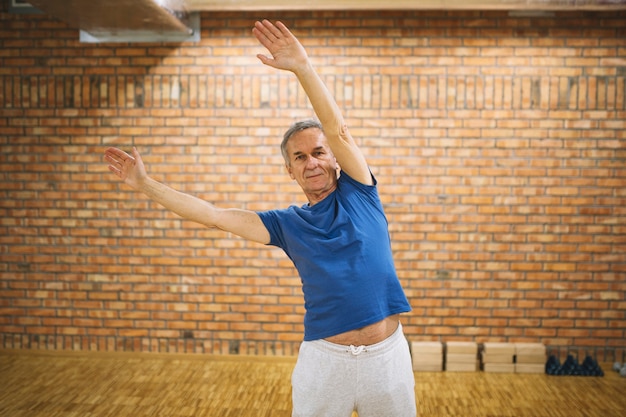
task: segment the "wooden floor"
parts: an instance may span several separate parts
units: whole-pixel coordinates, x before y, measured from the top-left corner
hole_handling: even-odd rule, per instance
[[[290,417],[290,376],[296,359],[257,357],[81,353],[15,351],[0,351],[0,417],[137,417],[148,416],[177,417],[181,416],[240,417]],[[626,416],[626,379],[611,371],[608,364],[603,364],[606,377],[561,377],[542,375],[471,373],[416,373],[416,395],[420,417],[464,416],[497,417],[503,416],[528,417],[618,417]]]

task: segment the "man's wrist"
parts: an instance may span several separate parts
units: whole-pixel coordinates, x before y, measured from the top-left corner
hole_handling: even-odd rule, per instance
[[[304,64],[299,66],[293,70],[293,73],[300,79],[305,78],[309,76],[315,76],[316,72],[313,66],[310,61],[307,60]]]

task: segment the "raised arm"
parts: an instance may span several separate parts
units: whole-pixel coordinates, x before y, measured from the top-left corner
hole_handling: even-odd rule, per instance
[[[267,20],[256,22],[252,32],[258,40],[271,53],[272,57],[261,54],[257,55],[263,64],[279,69],[290,71],[295,74],[307,95],[319,120],[322,124],[326,138],[342,170],[356,180],[365,184],[372,185],[372,178],[366,160],[349,131],[344,121],[340,110],[335,100],[313,67],[304,48],[299,41],[281,21],[274,24]]]
[[[264,244],[269,243],[269,234],[256,212],[237,209],[224,209],[218,208],[212,204],[191,195],[180,192],[151,178],[147,175],[143,161],[138,151],[134,147],[132,156],[117,148],[110,148],[105,151],[104,159],[108,162],[108,169],[134,190],[144,194],[154,201],[187,220],[193,221],[211,228],[215,227],[235,234],[246,239]]]

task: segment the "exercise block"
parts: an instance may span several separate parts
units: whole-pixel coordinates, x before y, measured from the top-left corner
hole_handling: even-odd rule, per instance
[[[481,357],[483,365],[483,369],[487,372],[514,372],[514,368],[513,365],[515,361],[515,345],[508,343],[488,342],[483,344],[483,349],[481,353]],[[499,365],[505,365],[503,366],[497,366]]]
[[[515,351],[516,355],[546,355],[546,349],[544,345],[540,343],[515,343]]]
[[[447,354],[472,354],[477,355],[477,342],[446,342],[446,350]]]
[[[478,370],[479,366],[478,367],[477,355],[478,347],[475,342],[457,342],[454,341],[446,343],[446,353],[445,370],[453,372],[472,372]]]
[[[442,342],[430,341],[415,341],[411,343],[411,353],[434,354],[442,354],[443,350],[443,346]]]
[[[545,364],[547,360],[546,354],[519,354],[517,355],[516,356],[516,363],[525,364]]]
[[[463,363],[472,363],[476,361],[476,354],[448,353],[446,355],[446,362]]]
[[[488,342],[483,344],[483,352],[496,355],[509,355],[512,357],[516,352],[516,348],[515,344],[510,343]]]
[[[511,363],[510,364],[500,363],[484,363],[483,368],[484,372],[491,373],[515,373],[515,364]]]
[[[423,342],[417,341],[411,343],[412,366],[414,371],[427,372],[441,372],[443,369],[443,346],[441,342],[429,342],[427,341]]]
[[[545,364],[522,364],[516,363],[515,366],[515,372],[518,373],[532,373],[541,374],[545,373]]]
[[[445,370],[451,372],[474,372],[478,370],[478,365],[477,361],[472,362],[474,363],[452,363],[446,362]]]
[[[539,343],[516,343],[516,373],[545,373],[546,353],[546,349],[544,345]]]
[[[483,364],[488,363],[510,364],[514,364],[514,355],[506,354],[494,354],[490,353],[482,352],[481,356]]]
[[[413,371],[418,372],[442,372],[443,370],[443,361],[442,361],[438,363],[433,362],[429,363],[425,362],[422,363],[418,362],[414,362],[413,365]]]

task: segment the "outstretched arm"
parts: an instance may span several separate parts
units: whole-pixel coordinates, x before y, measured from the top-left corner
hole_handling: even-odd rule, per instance
[[[296,76],[306,93],[318,118],[322,125],[330,146],[341,168],[353,178],[358,181],[368,185],[372,185],[372,177],[365,158],[347,128],[338,105],[313,67],[304,48],[298,40],[281,21],[274,24],[267,20],[256,22],[252,32],[262,45],[272,54],[272,58],[261,54],[257,55],[263,64],[279,69],[293,72]]]
[[[147,175],[143,161],[137,149],[133,148],[132,156],[117,148],[110,148],[105,151],[104,159],[108,162],[108,169],[136,191],[143,193],[151,199],[173,212],[186,219],[212,228],[215,227],[235,234],[244,238],[264,244],[269,243],[269,233],[257,214],[252,211],[236,209],[221,209],[205,201],[191,195],[180,192],[151,178]]]

